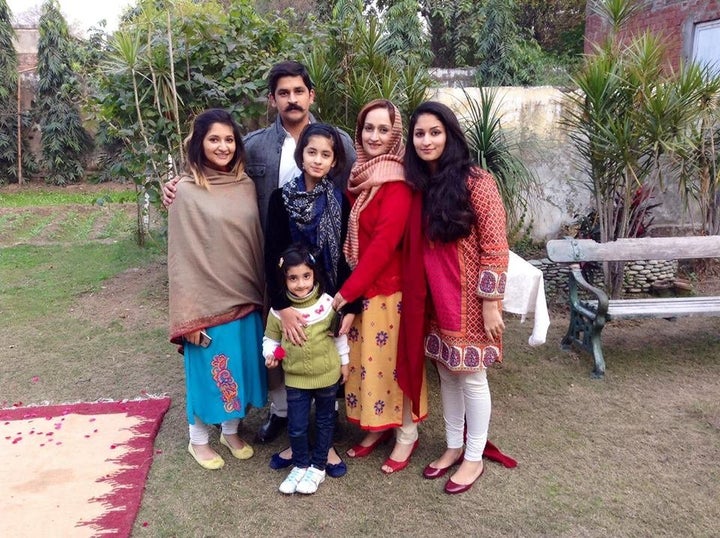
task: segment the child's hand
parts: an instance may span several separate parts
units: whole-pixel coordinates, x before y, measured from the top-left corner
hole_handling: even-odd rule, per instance
[[[355,314],[349,313],[343,317],[341,326],[338,335],[347,335],[351,327],[355,317]]]
[[[277,367],[280,362],[285,358],[286,354],[285,349],[281,345],[277,345],[272,354],[268,354],[265,358],[265,363],[267,367],[271,369]]]
[[[348,378],[349,374],[349,366],[350,365],[346,364],[345,365],[341,365],[341,379],[340,384],[345,384]]]

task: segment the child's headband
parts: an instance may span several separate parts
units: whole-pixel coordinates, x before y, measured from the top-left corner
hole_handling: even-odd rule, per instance
[[[315,257],[310,253],[308,253],[308,257],[310,261],[314,266],[316,263]],[[278,268],[282,268],[284,263],[284,258],[282,257],[280,257],[278,264]]]

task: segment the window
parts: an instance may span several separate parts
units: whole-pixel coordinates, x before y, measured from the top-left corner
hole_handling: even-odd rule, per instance
[[[714,66],[716,73],[720,74],[720,20],[710,21],[696,24],[694,33],[693,50],[692,59],[701,64]]]

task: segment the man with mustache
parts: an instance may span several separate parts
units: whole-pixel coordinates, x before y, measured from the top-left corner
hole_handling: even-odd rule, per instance
[[[263,231],[273,224],[266,221],[270,194],[277,188],[298,176],[301,172],[293,159],[298,137],[305,126],[315,120],[309,110],[314,101],[315,93],[313,84],[305,65],[295,61],[284,61],[273,65],[268,76],[268,99],[271,107],[277,109],[277,119],[268,127],[251,132],[243,138],[246,155],[246,172],[255,183],[261,222]],[[270,410],[267,420],[263,423],[256,436],[255,442],[269,443],[287,428],[287,400],[282,368],[268,370]],[[355,152],[352,140],[345,131],[339,130],[347,158],[345,169],[334,177],[338,187],[344,192],[352,165],[355,159]],[[171,204],[175,196],[175,178],[163,184],[163,203],[166,208]]]
[[[263,230],[272,223],[266,223],[267,209],[270,195],[272,191],[298,176],[300,172],[294,160],[296,142],[303,128],[314,119],[309,110],[314,101],[315,95],[314,86],[304,65],[295,61],[286,61],[273,65],[268,77],[269,103],[278,113],[275,122],[269,127],[252,132],[243,138],[247,155],[246,173],[255,181]],[[355,153],[352,139],[344,132],[339,129],[348,160],[345,168],[337,177],[338,187],[345,191],[350,170],[355,159]]]

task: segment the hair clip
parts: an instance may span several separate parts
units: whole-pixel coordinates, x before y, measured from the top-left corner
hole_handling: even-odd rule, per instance
[[[308,257],[310,261],[312,264],[316,264],[316,261],[314,257],[311,253],[308,253]]]
[[[282,257],[280,257],[278,265],[278,268],[282,268],[283,264],[284,264],[284,258]]]

